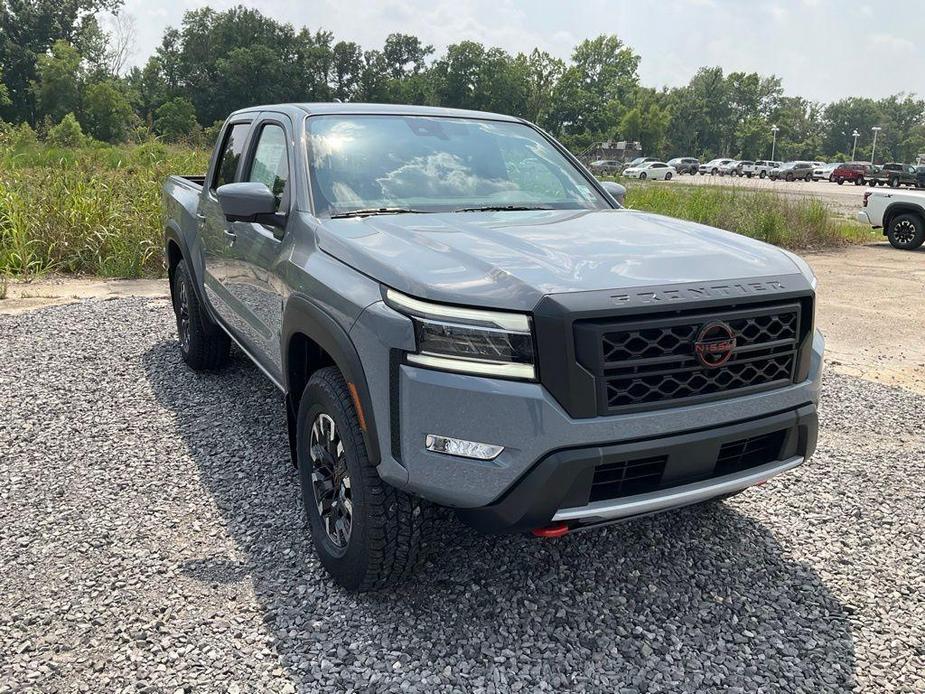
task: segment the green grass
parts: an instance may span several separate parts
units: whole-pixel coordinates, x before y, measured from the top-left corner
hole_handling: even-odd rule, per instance
[[[204,171],[208,161],[208,152],[150,143],[145,145],[120,147],[94,146],[73,150],[57,149],[40,145],[19,149],[0,149],[0,274],[31,275],[50,271],[130,278],[161,275],[162,261],[161,185],[170,173],[194,173]]]
[[[836,217],[823,202],[812,199],[795,199],[764,191],[751,191],[728,187],[710,186],[695,186],[651,182],[623,181],[627,188],[626,202],[629,207],[684,219],[732,231],[790,249],[821,249],[877,240],[872,230],[853,221]]]

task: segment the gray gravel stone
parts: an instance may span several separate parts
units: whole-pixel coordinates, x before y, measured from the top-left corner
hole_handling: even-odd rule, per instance
[[[282,398],[240,354],[222,374],[194,375],[181,362],[166,300],[87,301],[0,320],[0,690],[61,691],[370,691],[819,692],[922,691],[925,686],[925,440],[921,431],[925,399],[901,390],[832,374],[826,375],[820,447],[811,464],[720,505],[686,509],[549,542],[520,537],[481,537],[448,519],[440,528],[441,555],[406,585],[391,593],[351,596],[333,587],[312,554],[294,473],[288,461]]]

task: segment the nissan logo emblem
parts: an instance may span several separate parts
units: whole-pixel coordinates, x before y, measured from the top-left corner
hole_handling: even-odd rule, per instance
[[[736,347],[736,333],[726,322],[716,321],[704,325],[698,333],[693,343],[694,351],[699,362],[704,366],[711,368],[716,368],[728,362],[732,356]]]

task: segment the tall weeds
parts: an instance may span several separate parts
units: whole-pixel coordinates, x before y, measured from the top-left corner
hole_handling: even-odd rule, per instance
[[[628,182],[627,203],[629,207],[689,220],[732,231],[780,246],[796,249],[825,248],[875,239],[870,229],[854,222],[838,218],[819,200],[790,198],[767,191],[741,190],[716,186],[694,186],[671,183],[642,183]]]
[[[161,185],[170,173],[194,173],[206,169],[208,153],[153,143],[134,147],[91,147],[74,150],[63,150],[37,146],[21,150],[0,151],[0,272],[23,275],[49,271],[92,274],[116,277],[136,277],[158,275],[161,271],[162,228],[160,207]]]

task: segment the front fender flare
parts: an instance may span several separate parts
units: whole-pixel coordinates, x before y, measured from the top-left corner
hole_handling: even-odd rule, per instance
[[[363,432],[369,460],[374,466],[380,463],[380,452],[371,398],[364,370],[358,353],[345,329],[319,305],[304,295],[293,295],[287,300],[283,315],[281,340],[282,374],[287,399],[295,403],[302,393],[292,393],[289,375],[289,349],[293,336],[300,333],[314,341],[331,357],[349,385],[354,386],[362,411],[361,423],[366,423]]]

